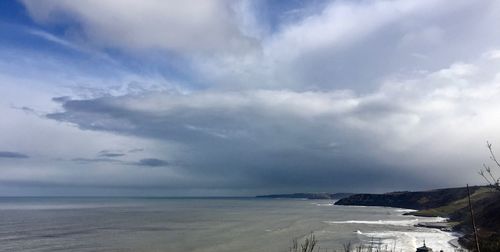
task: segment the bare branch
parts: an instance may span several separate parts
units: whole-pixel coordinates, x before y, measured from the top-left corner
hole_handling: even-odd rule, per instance
[[[491,160],[495,162],[495,163],[500,169],[500,164],[495,155],[493,150],[492,145],[491,143],[487,142],[487,146],[489,150],[491,156],[490,157]]]
[[[481,170],[478,172],[479,174],[480,175],[486,180],[489,185],[493,184],[492,183],[492,181],[491,183],[487,176],[486,177],[483,170]]]
[[[491,167],[485,164],[483,164],[483,168],[485,168],[479,171],[479,175],[483,177],[485,179],[489,186],[494,188],[495,190],[500,191],[500,177],[497,177],[493,171],[492,171]],[[500,169],[500,163],[495,155],[493,148],[491,143],[487,142],[487,147],[489,151],[490,156],[490,160],[492,160],[496,166]]]

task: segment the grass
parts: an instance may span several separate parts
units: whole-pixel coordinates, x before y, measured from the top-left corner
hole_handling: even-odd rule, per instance
[[[447,217],[459,210],[468,207],[468,202],[467,198],[463,198],[444,206],[430,209],[420,210],[415,212],[409,213],[412,215],[426,217]],[[475,191],[471,196],[471,200],[473,203],[486,198],[490,197],[494,192],[489,188],[484,187]]]

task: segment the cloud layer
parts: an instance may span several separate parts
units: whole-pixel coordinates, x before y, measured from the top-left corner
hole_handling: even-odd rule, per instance
[[[52,0],[42,2],[26,0],[24,3],[28,11],[37,22],[57,24],[61,23],[65,24],[68,19],[73,19],[80,24],[80,30],[75,31],[75,36],[83,36],[82,38],[96,45],[110,48],[118,46],[127,49],[160,49],[204,52],[228,50],[237,50],[251,46],[253,40],[243,33],[234,22],[236,13],[231,9],[230,1],[221,0],[200,2],[194,1],[161,1],[155,0],[143,2],[131,1],[89,1],[83,2]]]
[[[497,25],[500,21],[499,1],[437,0],[393,1],[225,1],[120,1],[20,0],[27,22],[0,25],[3,40],[0,45],[0,91],[5,98],[0,101],[0,112],[6,118],[0,124],[0,155],[0,188],[7,192],[32,191],[87,193],[99,194],[99,190],[121,194],[134,192],[176,195],[244,195],[304,191],[379,191],[451,186],[481,183],[476,171],[487,158],[484,142],[498,143],[500,82],[500,36]]]
[[[15,152],[4,151],[0,151],[0,158],[28,158],[30,157],[26,155],[21,153]]]
[[[406,179],[414,178],[416,184],[422,184],[424,179],[431,179],[425,175],[432,172],[432,182],[463,183],[470,177],[450,176],[450,169],[465,174],[474,174],[474,164],[482,162],[475,157],[481,152],[481,147],[486,139],[497,139],[495,129],[500,122],[496,116],[500,91],[500,80],[496,72],[489,72],[500,65],[496,58],[483,57],[471,64],[457,63],[435,72],[423,74],[417,78],[388,80],[375,92],[362,95],[346,91],[317,91],[299,92],[287,90],[257,90],[241,92],[196,92],[188,94],[170,93],[156,93],[99,98],[87,100],[69,100],[63,103],[64,111],[47,115],[50,119],[77,124],[80,128],[182,143],[188,151],[179,157],[185,163],[178,168],[192,176],[214,176],[218,179],[234,176],[233,181],[237,181],[242,176],[249,182],[256,183],[271,180],[267,186],[278,185],[292,188],[300,179],[315,181],[316,185],[325,187],[339,175],[345,183],[357,183],[364,174],[380,174],[380,179],[374,183],[385,182],[384,177],[402,176]],[[372,184],[367,177],[363,183]],[[329,179],[321,181],[327,175]]]

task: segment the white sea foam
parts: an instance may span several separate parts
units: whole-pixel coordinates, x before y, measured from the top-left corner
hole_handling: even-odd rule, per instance
[[[335,204],[331,203],[315,203],[316,206],[332,206]]]
[[[384,225],[405,226],[412,226],[418,223],[418,219],[415,219],[411,220],[378,220],[374,221],[362,220],[357,220],[337,221],[327,221],[324,223],[333,224],[357,224],[378,225]]]
[[[332,224],[357,224],[378,225],[382,225],[403,226],[413,226],[421,222],[443,222],[447,220],[446,218],[436,217],[427,218],[429,217],[424,217],[422,218],[418,218],[402,220],[357,220],[335,221],[325,221],[325,223]]]
[[[397,209],[394,211],[404,213],[414,212],[418,210],[410,209]]]
[[[388,231],[364,233],[358,233],[358,237],[362,240],[364,244],[369,244],[373,241],[380,244],[381,248],[388,248],[395,251],[415,251],[417,247],[422,246],[425,240],[426,246],[431,248],[435,251],[455,251],[455,247],[448,242],[458,237],[455,234],[441,231],[442,230],[423,228],[415,231]]]
[[[418,227],[410,231],[387,230],[375,232],[373,231],[366,232],[361,230],[357,230],[354,232],[362,242],[366,246],[373,243],[374,246],[395,251],[415,251],[417,247],[423,246],[424,239],[427,246],[431,248],[435,251],[455,251],[456,248],[448,242],[457,238],[457,234],[441,231],[442,230],[420,227]],[[420,217],[416,218],[399,220],[357,220],[335,221],[327,221],[328,224],[355,224],[378,225],[401,226],[410,227],[422,222],[443,222],[447,220],[446,218],[436,217]],[[397,212],[407,212],[412,211],[405,209],[398,209]]]

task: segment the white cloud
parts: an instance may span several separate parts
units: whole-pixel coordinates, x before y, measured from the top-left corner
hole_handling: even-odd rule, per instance
[[[500,50],[492,50],[490,51],[489,51],[483,54],[484,57],[491,59],[500,59]]]
[[[259,20],[257,4],[251,1],[228,1],[224,0],[196,2],[160,1],[79,1],[57,0],[40,1],[22,0],[35,21],[48,26],[52,23],[66,25],[66,39],[108,48],[118,48],[139,58],[141,49],[165,49],[186,59],[190,75],[205,86],[229,89],[280,88],[300,90],[343,88],[358,90],[372,90],[380,79],[399,71],[436,70],[457,61],[470,59],[496,42],[500,42],[500,36],[492,33],[498,20],[499,4],[495,1],[474,2],[465,0],[456,1],[451,5],[446,0],[398,1],[333,1],[326,4],[323,9],[311,8],[315,11],[298,12],[298,18],[277,25],[274,31],[266,19]],[[165,54],[159,57],[172,58],[170,54]],[[470,14],[465,18],[461,14],[466,12]]]
[[[37,1],[23,0],[31,16],[38,22],[46,24],[65,22],[71,20],[79,23],[83,34],[71,34],[87,39],[93,44],[109,48],[118,47],[126,49],[153,49],[157,48],[170,50],[189,51],[193,50],[205,52],[226,50],[238,50],[247,48],[252,46],[252,38],[243,35],[235,23],[235,18],[229,2],[224,0],[208,1],[164,1],[160,0],[142,1],[124,0],[126,1],[98,0],[83,1],[60,0]]]
[[[333,50],[339,47],[346,46],[375,32],[385,26],[415,13],[427,10],[439,5],[440,1],[388,1],[366,2],[361,3],[342,1],[335,1],[319,14],[317,15],[306,17],[297,24],[293,24],[286,27],[272,38],[267,49],[267,53],[285,60],[298,55],[326,48]]]
[[[342,88],[362,91],[376,89],[376,83],[388,75],[404,72],[425,70],[435,71],[457,61],[473,58],[488,48],[493,41],[500,42],[500,37],[490,33],[495,29],[493,19],[500,16],[495,10],[498,4],[493,1],[485,1],[480,4],[469,1],[456,1],[450,6],[449,1],[331,1],[324,9],[282,25],[276,30],[261,39],[261,51],[256,51],[243,55],[227,55],[198,59],[193,63],[207,81],[230,89],[247,88],[285,88],[297,90],[326,90]],[[481,15],[479,10],[485,8],[491,9],[490,15]],[[464,19],[461,12],[471,12],[471,18]]]

